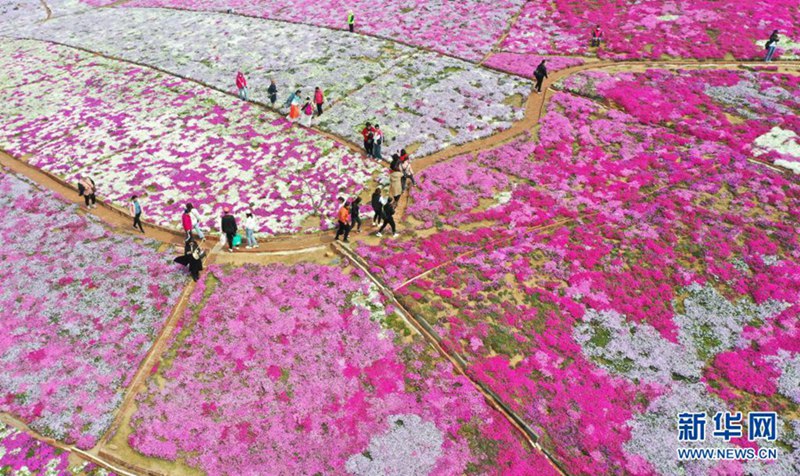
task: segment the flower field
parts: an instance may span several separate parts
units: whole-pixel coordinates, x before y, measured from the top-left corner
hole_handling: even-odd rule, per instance
[[[401,297],[402,302],[434,327],[447,348],[470,362],[470,375],[492,388],[539,432],[543,443],[571,474],[794,474],[800,465],[797,375],[800,275],[797,224],[800,185],[747,159],[759,145],[758,138],[775,127],[796,132],[796,77],[769,73],[651,70],[633,74],[582,73],[568,78],[550,101],[535,142],[525,139],[473,156],[460,157],[424,170],[420,189],[409,202],[407,223],[419,237],[357,248]],[[774,462],[682,463],[676,459],[676,414],[686,408],[741,411],[774,410],[780,415],[780,459]],[[762,159],[786,157],[772,149]],[[725,444],[753,445],[743,440]]]
[[[326,93],[329,114],[323,115],[317,126],[359,144],[364,121],[380,122],[387,139],[386,148],[412,150],[418,154],[428,154],[455,144],[462,144],[510,127],[511,123],[522,118],[524,97],[530,92],[530,81],[485,69],[475,68],[469,63],[404,46],[389,41],[325,29],[228,15],[155,9],[107,9],[58,18],[21,33],[27,36],[77,46],[154,67],[228,91],[234,91],[234,76],[241,68],[249,79],[250,98],[268,104],[267,89],[273,77],[279,88],[278,107],[294,90],[301,89],[303,97],[311,97],[317,85]],[[98,24],[105,25],[101,33],[94,27]]]
[[[0,0],[0,263],[5,264],[0,299],[0,475],[106,476],[110,472],[159,475],[481,475],[784,476],[800,474],[800,38],[800,9],[790,0],[667,1],[401,1],[99,0]],[[232,253],[210,244],[197,283],[172,261],[181,248],[173,234],[147,229],[149,223],[177,231],[187,202],[200,209],[202,229],[219,232],[221,210],[230,207],[243,229],[245,210],[253,210],[261,249]],[[388,182],[385,164],[361,154],[362,126],[368,121],[382,125],[384,159],[405,147],[413,158],[415,181],[394,206],[399,233],[376,234],[369,193]],[[146,235],[131,231],[127,215],[70,204],[49,190],[93,177],[100,200],[126,212],[131,195],[140,196]],[[325,110],[308,128],[288,121],[283,104],[293,90],[311,98],[316,86],[325,91]],[[360,197],[362,226],[344,242],[331,243],[342,197]],[[764,43],[774,29],[781,34],[774,63],[764,63]],[[533,91],[531,76],[543,58],[550,73],[540,94]],[[247,76],[249,101],[237,97],[236,71]],[[603,26],[604,43],[590,47],[591,28]],[[719,450],[715,458],[686,456],[685,450]],[[269,104],[269,79],[277,81],[277,103]],[[356,13],[355,33],[347,32],[347,12]],[[688,428],[687,414],[708,424]],[[775,429],[753,419],[772,415]]]
[[[100,476],[114,476],[114,474],[91,463],[85,462],[71,464],[69,460],[69,453],[32,438],[28,435],[0,422],[0,470],[1,474],[9,476],[49,475]]]
[[[430,49],[469,60],[477,61],[496,43],[524,2],[520,0],[501,0],[490,4],[476,0],[457,2],[446,2],[404,1],[392,0],[381,2],[378,9],[372,1],[356,0],[345,4],[331,0],[298,3],[287,0],[279,0],[267,5],[257,1],[161,0],[135,0],[125,6],[134,7],[165,7],[181,9],[222,12],[231,9],[240,14],[257,17],[316,25],[343,30],[347,28],[346,20],[349,12],[355,13],[357,30],[372,35],[399,40],[404,43]],[[88,0],[92,4],[107,4],[109,0]]]
[[[375,165],[354,156],[332,140],[296,127],[252,106],[184,80],[110,60],[94,58],[67,48],[26,41],[10,43],[6,48],[16,51],[9,64],[8,83],[14,86],[0,90],[0,111],[9,119],[0,125],[0,147],[16,157],[29,156],[28,162],[74,183],[84,174],[92,175],[100,188],[99,195],[124,208],[132,194],[145,196],[145,219],[169,227],[176,226],[185,202],[191,201],[203,211],[208,227],[216,230],[222,205],[229,205],[238,214],[253,205],[263,233],[272,234],[300,231],[308,217],[317,217],[309,229],[326,228],[339,190],[356,190],[369,180]]]
[[[764,44],[773,30],[778,29],[785,39],[778,45],[783,59],[796,58],[800,52],[800,33],[798,11],[794,2],[787,0],[768,2],[741,0],[725,1],[724,6],[714,1],[689,1],[667,2],[660,0],[647,0],[624,5],[608,0],[579,1],[575,0],[557,0],[549,3],[526,2],[518,19],[501,45],[502,50],[519,53],[562,54],[586,55],[590,53],[591,29],[600,24],[604,32],[604,44],[596,53],[599,57],[620,59],[659,58],[663,56],[678,58],[721,59],[729,55],[739,59],[761,58],[764,54]]]
[[[13,273],[5,275],[0,292],[0,306],[4,310],[0,328],[0,410],[17,416],[41,434],[86,448],[91,447],[109,426],[129,380],[146,353],[176,300],[186,277],[168,259],[154,250],[155,243],[114,236],[97,221],[75,213],[75,207],[13,175],[3,173],[0,177],[0,202],[3,215],[0,227],[0,261]]]
[[[251,474],[269,466],[281,474],[454,474],[475,473],[520,474],[535,468],[539,474],[556,474],[540,453],[528,452],[506,421],[488,407],[479,394],[412,331],[399,315],[384,305],[376,289],[366,284],[363,276],[330,266],[304,264],[243,267],[228,271],[215,267],[190,298],[190,306],[175,332],[170,349],[150,379],[147,390],[138,396],[138,409],[132,420],[131,446],[143,454],[174,461],[178,457],[210,474]]]

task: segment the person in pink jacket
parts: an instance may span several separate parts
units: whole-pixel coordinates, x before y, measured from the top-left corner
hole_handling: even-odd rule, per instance
[[[239,98],[243,100],[248,100],[247,81],[243,73],[239,71],[236,77],[236,85],[238,89]]]
[[[186,235],[185,237],[186,241],[190,240],[192,237],[191,233],[192,233],[193,226],[191,214],[191,210],[185,207],[182,217],[182,225]]]
[[[317,116],[321,116],[323,112],[323,104],[325,100],[324,95],[322,91],[319,87],[315,87],[314,100],[316,106],[317,112]]]

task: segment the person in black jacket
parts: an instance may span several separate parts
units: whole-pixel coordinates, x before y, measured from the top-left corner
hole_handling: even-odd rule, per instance
[[[278,93],[276,84],[275,83],[274,79],[270,79],[270,85],[268,88],[268,96],[271,103],[271,106],[274,107],[274,105],[277,100],[277,93]]]
[[[542,60],[540,64],[537,67],[534,73],[534,76],[536,80],[536,84],[535,87],[537,94],[541,94],[541,91],[543,80],[548,77],[545,62],[546,64],[546,60]]]
[[[206,254],[199,246],[195,240],[192,238],[185,242],[184,255],[178,257],[174,259],[175,262],[188,267],[191,275],[196,283],[199,279],[199,275],[203,268],[202,261]]]
[[[374,213],[373,220],[373,226],[379,226],[383,220],[383,216],[382,212],[383,204],[381,203],[381,199],[382,195],[380,187],[377,187],[373,193],[371,199],[371,205],[373,209]]]
[[[350,226],[351,230],[355,230],[356,233],[360,233],[362,226],[362,221],[360,217],[360,208],[362,201],[361,197],[357,197],[352,201],[350,210],[351,220],[351,224]],[[356,224],[358,225],[356,230]]]
[[[398,236],[395,223],[393,216],[395,211],[393,203],[393,199],[389,197],[387,203],[384,205],[383,210],[384,222],[382,226],[376,234],[376,236],[381,237],[382,235],[382,231],[386,228],[387,224],[391,226],[392,232],[394,237]]]
[[[765,59],[766,63],[767,62],[771,61],[774,55],[776,49],[776,45],[779,41],[778,30],[774,30],[770,36],[765,46],[767,53]]]
[[[224,211],[224,214],[221,221],[221,226],[222,232],[226,235],[229,252],[234,252],[233,240],[238,230],[235,218],[230,214],[230,210],[226,208]]]

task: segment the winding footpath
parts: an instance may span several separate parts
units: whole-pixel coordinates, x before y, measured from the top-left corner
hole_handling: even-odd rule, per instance
[[[209,253],[209,261],[226,264],[264,263],[278,261],[294,261],[336,254],[364,273],[396,307],[411,326],[419,332],[434,349],[452,364],[455,372],[466,377],[494,408],[515,427],[533,451],[542,451],[559,472],[565,474],[559,463],[538,445],[536,433],[489,388],[470,376],[465,359],[444,349],[441,338],[422,318],[411,313],[395,296],[395,291],[454,261],[483,252],[508,237],[478,247],[406,279],[398,286],[391,288],[371,272],[367,263],[348,246],[334,242],[331,231],[298,236],[278,236],[262,240],[259,251],[245,251],[233,254],[223,253],[218,244]],[[536,129],[552,94],[549,85],[583,71],[610,70],[617,72],[635,72],[653,68],[698,70],[703,69],[733,69],[760,64],[755,62],[675,60],[663,61],[601,61],[589,59],[585,64],[552,73],[545,84],[546,92],[540,96],[532,92],[525,100],[525,117],[507,129],[493,135],[458,146],[454,146],[415,160],[414,167],[417,173],[429,167],[456,157],[490,149],[529,133],[531,141],[536,141]],[[0,414],[1,420],[47,443],[71,452],[121,475],[162,473],[128,463],[115,455],[116,446],[110,443],[119,428],[127,424],[135,404],[135,397],[142,387],[150,369],[162,356],[176,322],[185,309],[187,299],[195,287],[193,282],[187,286],[125,392],[125,397],[108,432],[96,447],[87,452],[38,435],[21,422],[8,415]],[[25,157],[12,157],[0,151],[0,163],[4,168],[26,177],[75,203],[81,201],[74,186],[26,163]],[[139,234],[131,228],[131,217],[124,211],[100,199],[99,208],[82,212],[96,215],[120,233]],[[182,232],[144,222],[147,236],[163,243],[163,248],[182,248]],[[168,75],[177,76],[152,65],[133,62],[87,49],[64,45],[99,56],[154,69]],[[541,232],[578,221],[592,214],[580,215],[576,218],[527,229],[528,232]],[[361,147],[344,138],[313,128],[317,132],[340,143],[359,155]],[[800,61],[778,63],[781,73],[800,75]],[[665,186],[647,194],[654,196],[668,189],[686,185],[680,183]],[[376,238],[364,234],[351,236],[354,240],[378,242]],[[227,94],[233,94],[192,78],[182,78]],[[784,174],[789,172],[754,159],[752,161]],[[45,0],[41,1],[49,21],[53,14]],[[129,2],[121,0],[101,8],[111,8]],[[485,67],[481,64],[496,50],[492,49],[475,67]],[[265,104],[256,102],[257,106],[267,111],[274,111]],[[509,23],[509,30],[518,17],[518,13]],[[405,207],[401,204],[397,215],[402,215]],[[209,243],[217,244],[217,237],[211,237]],[[409,45],[422,50],[431,50],[414,45]]]

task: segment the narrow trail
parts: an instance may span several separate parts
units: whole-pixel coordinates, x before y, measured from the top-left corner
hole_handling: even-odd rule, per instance
[[[40,0],[41,5],[42,5],[45,10],[46,14],[46,18],[42,21],[47,21],[51,19],[52,17],[52,11],[48,4],[47,5],[46,0]]]
[[[481,66],[494,54],[500,51],[503,43],[515,26],[525,9],[526,4],[532,0],[526,0],[520,7],[518,11],[511,17],[506,28],[498,39],[484,55],[480,61],[476,63]]]

